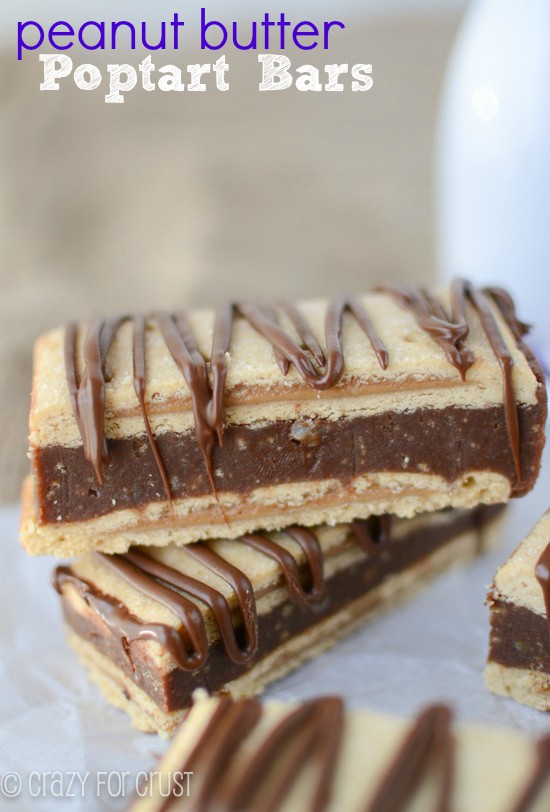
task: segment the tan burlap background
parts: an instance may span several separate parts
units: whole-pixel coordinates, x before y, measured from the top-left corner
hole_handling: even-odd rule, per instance
[[[433,274],[433,176],[435,124],[441,81],[458,19],[399,20],[350,29],[328,57],[293,56],[296,65],[305,62],[373,62],[375,85],[369,93],[258,94],[256,56],[229,57],[232,89],[227,93],[171,94],[133,92],[124,105],[104,105],[102,95],[79,92],[39,93],[40,65],[33,54],[22,66],[6,55],[0,62],[1,102],[0,130],[1,162],[0,208],[2,269],[0,304],[1,435],[0,502],[15,501],[27,463],[25,452],[32,341],[38,333],[70,318],[86,318],[95,312],[196,305],[232,295],[259,296],[280,291],[309,295],[344,287],[362,289],[381,279],[430,278]],[[176,58],[157,57],[157,64],[197,62],[192,53]]]

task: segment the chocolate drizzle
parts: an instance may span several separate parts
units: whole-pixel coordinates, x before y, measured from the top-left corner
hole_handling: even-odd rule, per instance
[[[452,717],[450,709],[444,705],[434,705],[425,709],[418,717],[405,737],[393,762],[388,769],[373,797],[365,807],[365,812],[402,812],[411,801],[419,787],[423,777],[431,764],[438,764],[438,779],[433,804],[429,812],[450,812],[455,768],[455,748],[451,730]]]
[[[343,316],[347,310],[351,313],[369,340],[381,369],[387,369],[389,357],[365,310],[356,297],[339,295],[329,302],[325,319],[325,334],[326,352],[322,352],[304,318],[292,303],[283,302],[281,308],[292,323],[302,342],[301,347],[281,329],[270,311],[247,303],[238,303],[238,311],[279,353],[286,360],[286,364],[280,367],[283,374],[287,373],[290,363],[294,366],[305,382],[317,389],[323,390],[336,386],[340,381],[344,371],[344,355],[341,336]]]
[[[193,794],[188,800],[188,810],[204,811],[209,808],[216,791],[220,779],[242,741],[247,738],[257,725],[262,715],[261,705],[253,699],[244,699],[237,703],[224,696],[219,702],[207,725],[206,729],[183,766],[181,773],[189,772],[197,776],[197,781],[193,783]],[[172,790],[160,807],[162,812],[170,807],[176,796]]]
[[[234,758],[243,742],[253,734],[261,720],[263,712],[261,704],[253,699],[236,702],[224,697],[220,700],[199,740],[181,768],[182,773],[193,772],[193,793],[188,800],[190,809],[203,811],[215,809],[219,812],[252,812],[261,808],[262,812],[276,812],[280,809],[297,779],[308,765],[313,765],[311,798],[304,812],[323,812],[329,803],[341,748],[344,721],[342,700],[334,696],[306,701],[290,712],[262,738],[251,757],[241,766],[234,763]],[[173,793],[161,805],[161,810],[169,809],[175,797]]]
[[[464,289],[476,308],[485,333],[501,369],[503,386],[503,397],[505,417],[509,440],[517,476],[520,483],[522,478],[520,455],[520,439],[518,413],[512,375],[514,362],[485,295],[468,284],[464,282]],[[499,299],[494,300],[498,306]]]
[[[550,542],[546,547],[537,562],[535,569],[535,576],[542,590],[546,611],[548,629],[550,635]]]
[[[443,349],[450,363],[457,368],[463,380],[475,357],[471,351],[463,348],[463,343],[467,337],[469,330],[466,318],[466,301],[470,302],[476,310],[485,334],[501,370],[502,375],[504,412],[509,442],[518,481],[522,481],[520,454],[520,437],[518,412],[513,381],[513,359],[488,300],[496,306],[518,343],[528,330],[528,326],[517,319],[513,302],[506,292],[499,288],[487,288],[481,291],[465,280],[455,279],[451,286],[451,314],[449,318],[438,300],[426,291],[413,288],[387,286],[379,290],[394,296],[404,306],[412,311],[420,327],[430,334]]]
[[[243,665],[250,663],[258,648],[258,618],[253,586],[244,572],[227,561],[206,543],[199,542],[185,546],[185,551],[209,570],[227,582],[235,593],[239,613],[236,619],[225,596],[218,590],[204,582],[166,565],[139,549],[132,549],[124,555],[95,553],[103,563],[140,593],[164,606],[174,613],[181,625],[179,629],[163,624],[144,624],[119,601],[106,595],[66,567],[57,567],[53,577],[54,588],[61,594],[64,583],[70,582],[89,606],[104,620],[118,639],[131,661],[131,642],[142,639],[156,639],[168,649],[179,667],[193,671],[204,665],[209,653],[209,645],[203,613],[194,600],[208,606],[215,620],[226,654],[233,663]],[[306,558],[305,574],[291,553],[280,544],[259,533],[245,536],[238,541],[274,561],[280,569],[291,603],[304,609],[313,608],[325,597],[324,559],[322,550],[314,531],[292,525],[284,531],[300,547]],[[355,522],[350,528],[352,537],[361,548],[371,555],[379,551],[381,541],[389,541],[389,517],[373,518],[364,522]]]
[[[547,784],[550,779],[550,736],[544,736],[537,743],[537,760],[531,776],[523,791],[517,801],[512,807],[510,812],[528,812],[537,800],[540,793]]]
[[[144,423],[148,441],[158,470],[161,478],[166,496],[172,508],[173,506],[172,493],[166,469],[159,452],[158,447],[151,428],[145,405],[146,361],[145,350],[145,339],[146,323],[144,315],[135,315],[134,320],[133,365],[133,383],[135,392],[138,399]]]
[[[228,812],[233,812],[257,809],[256,800],[266,779],[270,781],[269,792],[260,805],[264,812],[276,812],[283,804],[293,784],[307,764],[312,762],[315,766],[312,797],[305,812],[322,812],[330,801],[341,748],[344,726],[343,703],[339,697],[327,697],[308,701],[289,713],[270,733],[257,750],[254,756],[227,793],[222,808]],[[275,781],[270,773],[280,756],[284,756],[283,764],[278,764],[279,771]]]
[[[70,323],[65,327],[64,344],[64,354],[65,372],[71,407],[80,432],[82,433],[80,422],[78,407],[78,383],[76,367],[76,344],[78,329],[78,325],[74,323]]]
[[[146,378],[145,348],[148,323],[155,321],[174,361],[189,387],[194,415],[195,433],[213,491],[217,498],[212,458],[215,442],[223,446],[225,419],[224,400],[228,353],[235,319],[243,318],[272,345],[276,364],[284,377],[292,364],[306,384],[318,390],[325,390],[338,385],[344,372],[345,358],[341,335],[344,313],[350,313],[367,337],[380,367],[384,371],[390,363],[389,355],[368,314],[358,298],[350,295],[338,295],[328,303],[324,327],[325,349],[321,348],[304,316],[292,302],[284,301],[276,305],[226,304],[216,310],[210,356],[206,358],[201,354],[189,320],[184,312],[157,312],[148,316],[124,316],[105,321],[94,318],[83,340],[83,373],[79,382],[77,368],[77,325],[68,324],[65,334],[65,368],[70,401],[82,439],[85,456],[93,465],[99,483],[103,485],[103,465],[108,452],[104,431],[105,391],[105,359],[120,325],[129,319],[134,325],[134,386],[148,439],[167,499],[172,504],[170,481],[153,435],[145,407]],[[482,292],[461,279],[452,283],[449,315],[435,295],[421,289],[388,286],[380,289],[411,311],[420,327],[434,338],[463,379],[474,361],[473,352],[464,346],[468,333],[465,304],[468,299],[477,311],[484,330],[502,370],[506,424],[517,475],[521,482],[518,420],[512,378],[513,361],[488,302],[492,302],[501,313],[519,343],[528,327],[517,319],[512,301],[506,292],[498,288],[489,288]],[[280,326],[278,312],[286,317],[298,337],[298,342]]]
[[[77,328],[73,323],[67,328],[65,336],[65,369],[72,408],[83,442],[84,456],[93,464],[99,484],[103,484],[103,462],[107,457],[108,451],[104,431],[105,389],[104,364],[106,356],[118,328],[125,319],[121,316],[110,322],[97,318],[93,319],[85,337],[83,349],[84,361],[84,372],[79,383],[77,379],[76,358],[76,346]]]
[[[419,326],[433,338],[441,347],[450,363],[459,371],[461,378],[465,381],[466,373],[473,363],[474,359],[472,351],[463,348],[463,343],[468,335],[469,329],[466,319],[464,298],[461,280],[455,280],[451,287],[451,315],[447,315],[443,306],[436,297],[425,290],[407,286],[381,286],[379,291],[395,297],[401,305],[412,312]]]
[[[103,593],[94,585],[74,573],[69,567],[59,566],[53,571],[52,582],[54,587],[59,594],[63,594],[65,585],[70,584],[84,602],[103,620],[115,637],[119,637],[121,645],[133,668],[131,642],[141,640],[154,640],[167,650],[181,667],[190,667],[190,663],[195,660],[195,652],[190,649],[179,630],[166,624],[145,623],[131,614],[123,603]]]
[[[343,314],[349,309],[369,339],[381,368],[386,369],[389,358],[365,310],[354,296],[339,296],[329,304],[325,324],[326,356],[321,349],[302,315],[293,304],[284,301],[280,306],[299,336],[301,346],[280,328],[275,309],[269,305],[227,304],[217,309],[214,322],[212,347],[209,362],[202,356],[188,318],[182,310],[172,314],[161,310],[148,318],[155,320],[172,358],[188,385],[193,406],[195,433],[206,467],[212,489],[217,498],[212,460],[215,438],[222,446],[225,420],[224,392],[227,369],[226,355],[229,349],[234,319],[237,315],[246,318],[255,330],[271,342],[277,364],[282,374],[286,376],[292,363],[306,383],[318,389],[324,389],[337,385],[344,371],[344,356],[341,339]],[[104,428],[105,391],[104,364],[107,353],[119,326],[130,318],[134,321],[134,387],[144,421],[146,432],[168,501],[172,502],[169,479],[152,432],[145,405],[146,370],[145,357],[145,339],[147,322],[145,316],[123,317],[109,321],[94,320],[88,329],[84,342],[84,372],[81,381],[77,380],[76,357],[77,326],[71,323],[65,330],[65,369],[71,404],[83,441],[85,457],[93,464],[99,483],[103,484],[103,462],[107,456]]]
[[[352,522],[352,528],[354,532],[357,543],[361,546],[365,553],[372,555],[377,555],[380,551],[380,545],[390,541],[391,533],[391,515],[386,514],[381,516],[372,516],[365,520],[356,520]]]
[[[275,542],[265,535],[257,533],[244,535],[240,541],[268,557],[277,563],[284,577],[289,594],[290,602],[296,605],[303,606],[323,600],[324,592],[323,561],[321,548],[315,535],[310,531],[304,528],[290,527],[286,531],[299,545],[305,554],[308,562],[310,589],[302,588],[298,567],[295,559],[285,548]]]
[[[492,286],[484,289],[485,294],[494,301],[512,332],[518,342],[532,329],[530,325],[520,320],[517,316],[514,302],[509,293],[505,290],[499,287]]]
[[[223,384],[226,373],[225,356],[230,338],[230,311],[218,311],[214,332],[212,355],[215,362],[212,368],[213,383],[211,388],[206,361],[200,352],[190,324],[186,315],[181,310],[173,315],[165,312],[158,312],[155,317],[162,335],[173,359],[188,385],[192,400],[196,437],[204,459],[212,488],[215,494],[214,474],[212,464],[212,452],[215,434],[223,443],[223,425],[224,421],[223,398]]]
[[[186,809],[204,812],[276,812],[282,808],[296,782],[308,770],[309,801],[303,812],[323,812],[331,802],[342,753],[345,730],[344,702],[338,697],[327,696],[303,702],[258,734],[264,710],[258,701],[249,699],[236,701],[223,697],[218,701],[190,754],[179,769],[178,774],[193,773],[193,790],[186,802]],[[406,812],[421,785],[433,768],[437,771],[430,803],[425,812],[451,812],[456,798],[456,748],[452,728],[452,712],[446,704],[433,704],[420,713],[405,734],[377,789],[364,808],[366,812]],[[537,741],[535,767],[509,812],[530,812],[550,776],[550,736]],[[177,783],[163,798],[158,809],[163,812],[171,808],[177,796]],[[251,753],[243,758],[241,750],[245,746]]]

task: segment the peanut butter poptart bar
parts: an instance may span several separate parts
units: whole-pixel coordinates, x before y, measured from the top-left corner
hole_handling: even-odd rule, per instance
[[[548,511],[520,544],[508,560],[497,572],[487,600],[490,610],[491,629],[489,655],[485,673],[487,686],[497,694],[511,697],[520,702],[544,711],[550,711],[550,511]]]
[[[71,325],[43,336],[36,344],[30,428],[31,477],[25,487],[21,540],[29,553],[71,556],[87,551],[124,552],[133,544],[165,545],[281,528],[292,522],[307,526],[391,513],[408,518],[418,512],[504,502],[529,491],[537,477],[544,438],[546,397],[541,369],[523,342],[526,327],[517,320],[511,300],[501,289],[480,290],[458,280],[447,293],[434,294],[414,289],[389,288],[365,296],[259,306],[242,303],[224,306],[216,311],[178,312],[95,320],[88,326]]]
[[[410,720],[364,711],[346,710],[341,697],[325,696],[294,704],[197,697],[190,713],[149,782],[141,787],[131,807],[132,812],[312,812],[516,812],[546,812],[550,807],[550,735],[536,739],[504,729],[455,723],[451,708],[443,703],[430,705]]]
[[[189,704],[196,688],[238,697],[259,694],[269,682],[281,677],[356,628],[365,618],[412,595],[435,575],[454,564],[469,560],[498,538],[498,520],[504,506],[480,506],[472,510],[452,509],[406,519],[384,516],[333,527],[323,526],[313,530],[293,526],[277,534],[249,534],[238,540],[222,540],[167,547],[133,548],[126,554],[89,553],[55,570],[53,583],[61,597],[68,640],[109,702],[127,711],[138,728],[170,736]]]

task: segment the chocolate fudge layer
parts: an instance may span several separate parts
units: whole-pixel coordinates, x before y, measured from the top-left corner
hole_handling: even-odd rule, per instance
[[[544,516],[497,573],[488,597],[490,611],[491,627],[489,656],[485,674],[488,687],[496,693],[513,698],[520,702],[544,711],[550,710],[550,571],[550,510]]]
[[[346,711],[342,698],[334,696],[320,697],[294,704],[198,696],[168,751],[152,774],[150,785],[142,785],[131,808],[134,812],[222,812],[398,812],[412,809],[435,812],[545,812],[550,806],[550,736],[537,740],[503,729],[457,724],[448,704],[430,705],[409,721],[368,711]]]
[[[268,530],[283,527],[290,521],[309,526],[388,513],[409,517],[420,511],[502,502],[529,491],[538,475],[546,410],[546,396],[540,369],[522,340],[526,327],[516,318],[511,300],[499,289],[481,291],[459,280],[450,291],[436,295],[421,290],[393,288],[365,296],[258,307],[241,303],[210,311],[98,320],[87,326],[72,326],[44,335],[36,344],[30,435],[33,482],[26,483],[21,540],[29,552],[74,555],[90,549],[122,553],[132,545],[182,544],[221,535],[235,538],[260,527]]]
[[[56,570],[53,581],[60,594],[70,642],[111,702],[128,711],[138,727],[170,734],[191,701],[192,692],[198,688],[240,696],[254,694],[354,628],[366,615],[400,601],[420,587],[428,578],[452,564],[471,557],[487,545],[502,505],[421,515],[409,520],[381,517],[334,527],[323,526],[312,530],[293,526],[278,534],[253,534],[237,539],[175,547],[131,549],[126,555],[88,554]]]

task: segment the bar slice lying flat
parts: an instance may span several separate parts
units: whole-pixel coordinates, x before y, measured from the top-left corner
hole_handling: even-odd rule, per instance
[[[538,740],[503,729],[456,724],[450,707],[444,703],[428,706],[409,721],[372,712],[346,710],[342,699],[335,696],[318,697],[298,704],[260,703],[256,700],[208,699],[200,695],[160,764],[152,773],[151,783],[142,785],[131,808],[135,812],[221,812],[397,812],[401,810],[451,812],[543,812],[550,807],[550,736]]]
[[[182,547],[134,548],[124,555],[89,553],[55,570],[54,585],[60,593],[69,642],[109,701],[129,713],[136,727],[170,736],[188,706],[196,688],[250,697],[356,628],[365,618],[410,597],[435,575],[453,565],[470,559],[498,538],[498,518],[503,514],[503,506],[481,506],[472,510],[453,509],[406,519],[377,517],[347,525],[309,529],[293,526],[278,534],[250,534],[239,539],[196,543]]]

